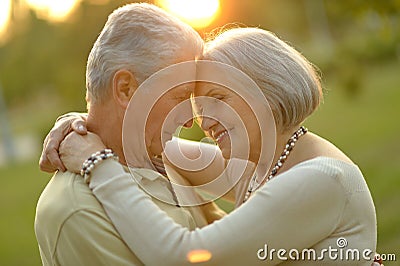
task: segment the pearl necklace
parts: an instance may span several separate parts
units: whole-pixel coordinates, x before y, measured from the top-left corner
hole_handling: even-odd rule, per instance
[[[308,129],[303,126],[301,126],[297,131],[293,133],[293,134],[288,141],[280,157],[266,179],[265,182],[267,182],[273,178],[277,173],[284,163],[298,140],[301,136],[307,133]],[[253,192],[258,189],[262,182],[259,185],[257,182],[257,176],[255,173],[250,181],[250,182],[244,198],[243,203],[248,200],[248,199]]]

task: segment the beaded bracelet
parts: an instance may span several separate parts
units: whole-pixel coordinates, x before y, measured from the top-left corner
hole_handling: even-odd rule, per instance
[[[107,159],[111,158],[116,160],[118,161],[119,159],[117,155],[110,149],[105,149],[103,150],[102,150],[92,154],[83,164],[80,172],[81,176],[83,176],[85,182],[88,183],[90,182],[90,176],[91,172],[96,165],[100,162]]]

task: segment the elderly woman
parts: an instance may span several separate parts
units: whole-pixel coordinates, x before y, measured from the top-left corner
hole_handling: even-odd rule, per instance
[[[245,179],[245,189],[240,189],[235,201],[246,202],[223,218],[203,228],[190,231],[175,223],[159,209],[115,160],[104,159],[96,163],[90,173],[90,188],[101,203],[130,249],[135,252],[146,265],[185,265],[200,255],[200,261],[215,265],[291,264],[296,265],[310,264],[327,265],[347,264],[352,265],[370,265],[376,248],[376,219],[374,205],[368,188],[360,169],[341,151],[330,142],[310,132],[300,124],[315,111],[321,101],[321,85],[313,67],[300,53],[268,31],[255,28],[241,28],[225,31],[207,44],[202,59],[223,63],[236,68],[249,76],[258,86],[266,97],[258,100],[270,108],[274,117],[265,116],[261,119],[273,119],[276,125],[276,144],[271,166],[263,162],[263,154],[268,147],[261,142],[262,131],[251,107],[237,93],[218,85],[201,83],[195,88],[194,97],[205,96],[215,98],[233,108],[241,119],[248,134],[249,150],[248,159],[256,164],[259,169]],[[203,102],[194,98],[194,108],[200,111],[200,125],[217,143],[225,158],[230,157],[235,144],[229,140],[235,136],[237,126],[229,122],[230,116],[220,110],[217,102]],[[67,156],[62,160],[69,171],[80,171],[70,167],[77,162],[83,163],[88,155],[104,148],[101,144],[91,146],[91,151],[76,138],[71,138],[60,147]],[[102,168],[112,166],[113,172],[106,176],[102,175]]]

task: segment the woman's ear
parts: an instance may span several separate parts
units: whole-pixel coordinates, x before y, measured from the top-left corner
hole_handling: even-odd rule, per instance
[[[118,71],[114,74],[113,81],[113,96],[119,105],[125,109],[126,109],[128,105],[131,98],[135,92],[137,88],[138,87],[137,82],[134,76],[130,71],[126,70],[123,69]]]

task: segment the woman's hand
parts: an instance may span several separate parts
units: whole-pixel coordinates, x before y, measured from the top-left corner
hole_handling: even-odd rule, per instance
[[[93,133],[88,132],[86,135],[82,135],[72,132],[62,141],[59,150],[60,157],[62,162],[65,166],[68,171],[76,173],[80,173],[81,168],[84,161],[89,158],[92,154],[105,148],[105,146],[99,136]]]
[[[46,137],[43,144],[43,150],[39,162],[40,170],[51,173],[57,170],[66,171],[66,169],[60,158],[58,153],[60,144],[69,133],[73,131],[83,135],[87,134],[86,124],[86,120],[87,114],[75,113],[68,113],[58,118],[55,124]]]

